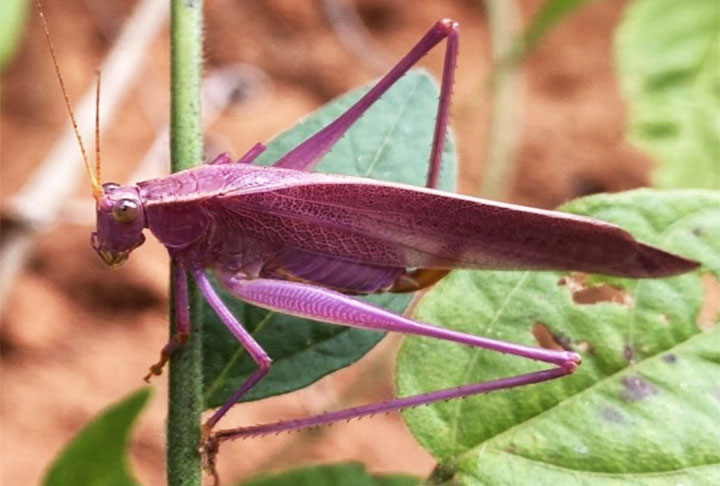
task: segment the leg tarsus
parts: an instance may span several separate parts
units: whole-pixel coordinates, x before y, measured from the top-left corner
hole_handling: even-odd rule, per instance
[[[144,376],[143,380],[149,383],[152,376],[160,376],[162,373],[163,366],[169,361],[169,359],[174,352],[176,350],[186,342],[189,337],[189,333],[185,332],[178,332],[175,337],[174,335],[161,350],[159,361],[149,367],[149,372]]]
[[[219,451],[219,441],[214,437],[209,435],[204,437],[200,447],[200,452],[204,471],[213,478],[213,486],[220,486],[220,479],[216,469],[216,458]]]

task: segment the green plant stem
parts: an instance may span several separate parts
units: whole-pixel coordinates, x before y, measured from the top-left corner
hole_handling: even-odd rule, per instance
[[[519,7],[514,0],[484,0],[488,12],[491,35],[494,72],[492,78],[493,97],[489,139],[483,178],[478,194],[482,197],[498,200],[507,200],[514,182],[516,173],[516,162],[520,125],[519,107],[521,106],[522,86],[521,74],[515,64],[504,62],[510,53],[520,25]]]
[[[202,464],[199,452],[201,412],[203,408],[202,389],[202,328],[201,297],[196,287],[191,282],[190,291],[191,335],[188,341],[172,355],[169,368],[169,386],[167,432],[167,485],[172,486],[202,486]],[[175,172],[199,165],[202,161],[203,140],[201,119],[202,31],[202,0],[171,0],[171,171]],[[171,304],[171,333],[175,332],[176,326],[174,310]],[[179,271],[174,265],[170,273]]]

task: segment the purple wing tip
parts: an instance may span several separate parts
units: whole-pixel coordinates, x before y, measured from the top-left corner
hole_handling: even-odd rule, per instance
[[[633,260],[623,262],[622,268],[617,269],[624,276],[639,278],[656,278],[667,277],[681,274],[695,270],[701,266],[698,262],[681,257],[652,246],[641,243],[638,243],[638,250]]]

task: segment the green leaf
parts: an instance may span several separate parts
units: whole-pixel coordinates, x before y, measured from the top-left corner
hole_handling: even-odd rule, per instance
[[[24,32],[29,4],[29,0],[3,0],[0,4],[0,69],[5,68],[7,63],[13,58],[17,50],[19,40]]]
[[[672,0],[638,0],[629,5],[616,36],[615,50],[621,85],[629,104],[630,118],[630,139],[653,156],[658,164],[654,177],[655,184],[662,187],[683,187],[720,188],[720,9],[716,0],[691,0],[679,2]]]
[[[130,431],[134,422],[151,395],[151,388],[144,387],[119,403],[110,407],[79,433],[61,453],[49,469],[43,482],[44,486],[133,486],[141,484],[131,476],[127,462],[127,451]]]
[[[341,464],[307,467],[277,474],[265,475],[241,484],[245,486],[368,486],[414,486],[419,484],[419,480],[410,476],[402,475],[370,475],[361,463],[345,463]]]
[[[414,71],[407,75],[363,116],[347,134],[318,165],[317,171],[347,174],[424,186],[427,170],[439,90],[435,81],[426,72]],[[357,361],[383,337],[381,333],[319,323],[264,310],[243,303],[224,291],[221,297],[274,360],[269,375],[243,399],[254,400],[302,388],[330,373]],[[257,367],[210,308],[205,306],[204,352],[205,408],[220,406]],[[364,88],[331,102],[271,142],[258,162],[264,165],[270,164],[341,114],[369,88]],[[456,157],[453,143],[450,139],[445,151],[441,188],[454,191],[456,175]],[[403,312],[410,301],[411,295],[388,294],[369,297],[369,301],[397,312]]]
[[[539,345],[531,330],[539,324],[546,326],[556,342],[582,354],[583,363],[572,376],[540,384],[405,411],[406,422],[420,443],[441,462],[433,478],[436,484],[471,485],[621,485],[720,484],[720,326],[699,325],[697,320],[705,299],[703,281],[720,278],[720,192],[693,190],[669,192],[641,190],[613,195],[599,195],[573,201],[562,209],[619,224],[642,240],[702,262],[703,270],[671,278],[638,280],[593,276],[583,282],[578,275],[559,272],[495,272],[455,271],[422,299],[414,315],[418,320],[525,345]],[[396,377],[399,394],[408,395],[540,370],[548,367],[523,359],[424,338],[406,338],[401,349]],[[577,304],[572,293],[583,288],[613,284],[625,298]],[[571,278],[575,289],[561,277]],[[718,323],[717,311],[710,322]]]

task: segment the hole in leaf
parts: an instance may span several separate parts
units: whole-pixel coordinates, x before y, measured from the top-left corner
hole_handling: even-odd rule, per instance
[[[547,325],[541,322],[536,322],[532,328],[532,333],[539,345],[544,348],[561,351],[563,350],[568,351],[572,350],[570,339],[565,336],[559,334],[553,333]]]
[[[609,302],[614,303],[628,307],[633,307],[635,303],[633,297],[622,288],[618,286],[605,283],[594,285],[588,284],[588,275],[583,273],[575,273],[560,279],[557,284],[567,286],[570,290],[575,303],[583,305],[589,305],[604,302]]]
[[[720,282],[712,275],[708,273],[701,276],[701,280],[704,291],[704,298],[703,305],[698,314],[696,319],[696,323],[699,328],[703,330],[708,330],[715,324],[720,310]]]

